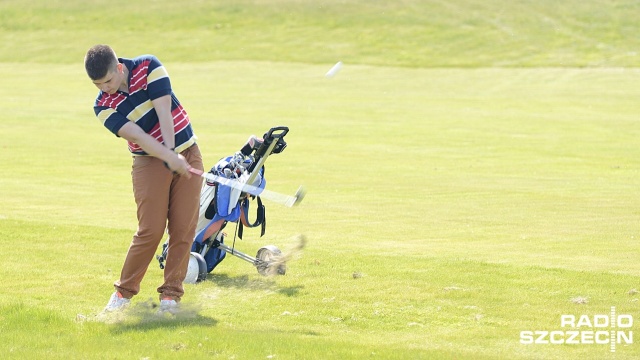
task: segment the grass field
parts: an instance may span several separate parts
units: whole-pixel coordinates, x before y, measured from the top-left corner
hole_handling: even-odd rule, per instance
[[[640,129],[637,121],[639,90],[637,2],[631,1],[410,1],[297,1],[179,2],[157,1],[143,5],[118,1],[0,1],[0,161],[4,166],[0,179],[0,274],[4,287],[0,301],[0,358],[103,359],[633,359],[640,357],[639,341],[617,343],[614,353],[607,344],[521,344],[521,331],[595,330],[561,327],[560,315],[608,315],[614,305],[618,313],[640,319],[639,209]],[[270,190],[291,194],[303,183],[309,192],[300,207],[290,209],[267,203],[268,228],[265,238],[250,230],[237,247],[250,254],[269,242],[288,250],[296,234],[306,234],[309,244],[283,277],[265,278],[241,260],[229,258],[200,285],[187,285],[183,313],[174,319],[158,318],[150,307],[163,273],[152,263],[129,315],[120,321],[95,321],[108,299],[136,225],[126,144],[106,131],[94,117],[91,105],[96,94],[81,65],[86,48],[99,42],[111,43],[124,58],[144,53],[158,54],[170,73],[175,92],[191,116],[207,165],[235,151],[248,136],[280,124],[291,127],[286,151],[268,160],[267,178]],[[333,79],[323,76],[339,59],[346,65]]]

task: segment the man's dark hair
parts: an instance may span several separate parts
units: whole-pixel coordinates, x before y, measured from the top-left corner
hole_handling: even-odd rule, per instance
[[[114,50],[109,45],[95,45],[88,50],[84,60],[86,72],[91,80],[97,80],[106,76],[109,71],[114,69],[118,61]]]

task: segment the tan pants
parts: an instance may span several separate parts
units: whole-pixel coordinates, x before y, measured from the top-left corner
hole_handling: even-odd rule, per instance
[[[194,175],[189,179],[183,176],[175,175],[165,167],[162,160],[149,156],[136,156],[133,161],[132,172],[133,190],[137,208],[138,227],[130,246],[121,273],[120,280],[115,282],[115,288],[126,298],[130,298],[140,292],[140,284],[158,248],[166,227],[170,237],[168,252],[164,272],[164,282],[157,290],[161,298],[166,297],[179,301],[184,293],[182,283],[186,275],[190,251],[195,234],[198,217],[199,199],[202,181],[201,177]],[[203,166],[201,154],[196,144],[181,153],[192,167],[202,170]]]

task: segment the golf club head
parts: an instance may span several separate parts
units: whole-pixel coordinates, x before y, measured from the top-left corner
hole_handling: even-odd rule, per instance
[[[296,200],[295,201],[293,205],[297,205],[298,204],[302,201],[306,194],[306,191],[303,186],[300,186],[295,195],[294,194]]]

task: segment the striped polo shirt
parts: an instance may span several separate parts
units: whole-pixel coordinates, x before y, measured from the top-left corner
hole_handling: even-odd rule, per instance
[[[171,111],[173,116],[175,137],[175,152],[181,152],[195,143],[197,139],[192,129],[188,115],[172,91],[170,80],[166,69],[154,55],[144,55],[131,59],[119,58],[118,61],[128,68],[128,93],[118,91],[112,94],[100,91],[94,105],[94,110],[96,115],[106,128],[116,135],[122,126],[132,120],[148,134],[155,138],[158,142],[162,143],[163,139],[160,128],[159,120],[151,101],[166,95],[171,95],[172,102]],[[129,151],[134,155],[148,155],[137,143],[128,142]]]

